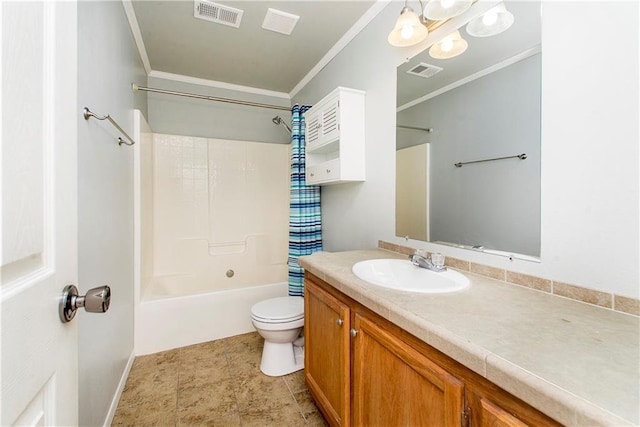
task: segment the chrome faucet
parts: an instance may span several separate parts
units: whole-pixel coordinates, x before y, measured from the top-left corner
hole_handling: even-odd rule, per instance
[[[441,272],[446,271],[447,268],[444,266],[438,266],[434,264],[432,260],[420,254],[415,253],[409,256],[411,263],[421,268],[425,268],[426,269],[437,272]]]

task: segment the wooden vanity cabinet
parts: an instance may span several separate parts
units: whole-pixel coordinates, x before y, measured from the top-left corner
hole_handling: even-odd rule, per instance
[[[560,426],[557,422],[395,325],[348,297],[310,273],[305,273],[305,380],[314,399],[330,426],[383,427],[399,426],[424,427],[472,426],[493,427]]]
[[[469,408],[473,408],[468,412],[471,418],[470,425],[488,427],[526,427],[530,425],[524,422],[490,400],[484,397],[472,394],[468,394],[469,400]]]
[[[305,345],[306,350],[313,347],[314,351],[305,351],[305,379],[309,389],[328,422],[333,426],[350,426],[350,333],[350,310],[348,306],[312,282],[305,281],[305,321],[304,325]]]
[[[463,383],[432,362],[422,354],[398,339],[382,326],[357,312],[355,316],[354,329],[357,333],[353,341],[353,367],[352,372],[353,390],[352,411],[354,426],[462,426],[463,400]]]

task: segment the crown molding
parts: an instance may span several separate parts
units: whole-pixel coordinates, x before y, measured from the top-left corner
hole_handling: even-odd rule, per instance
[[[122,0],[123,7],[137,47],[139,55],[143,64],[146,73],[148,74],[152,71],[151,68],[150,63],[143,40],[142,36],[131,0]]]
[[[393,0],[377,0],[343,36],[338,41],[325,55],[289,93],[291,99],[301,90],[335,57]]]
[[[224,89],[290,100],[307,84],[336,56],[393,0],[377,0],[308,73],[289,93],[279,92],[258,88],[250,87],[194,77],[153,70],[151,66],[131,0],[122,0],[123,5],[139,54],[148,77],[153,77],[168,80]]]
[[[150,77],[179,82],[194,84],[198,85],[230,90],[265,96],[290,100],[289,94],[282,92],[273,91],[264,89],[227,83],[223,82],[176,74],[153,70],[147,74]]]
[[[497,71],[527,58],[541,52],[541,45],[536,46],[503,61],[486,68],[457,81],[400,106],[397,108],[396,112],[400,112],[426,101],[439,95],[482,77]]]

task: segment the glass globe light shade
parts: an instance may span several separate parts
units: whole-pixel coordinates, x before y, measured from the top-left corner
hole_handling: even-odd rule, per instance
[[[466,32],[470,35],[476,37],[487,37],[496,35],[507,30],[514,23],[514,17],[512,13],[507,10],[503,2],[491,9],[481,16],[473,19],[466,25]]]
[[[428,31],[427,27],[421,22],[417,14],[409,7],[405,6],[402,10],[400,16],[397,20],[394,28],[389,34],[388,41],[392,46],[401,47],[411,46],[421,42],[427,37]]]
[[[467,41],[463,39],[458,31],[455,31],[450,34],[437,43],[431,46],[429,50],[429,55],[436,59],[447,59],[452,58],[461,54],[467,49],[468,45]]]
[[[465,0],[430,0],[427,4],[424,11],[424,17],[430,20],[442,20],[451,18],[459,15],[465,12],[472,5],[473,1]]]

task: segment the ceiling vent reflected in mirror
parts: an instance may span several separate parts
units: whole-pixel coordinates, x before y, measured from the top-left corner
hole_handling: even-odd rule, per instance
[[[194,17],[216,23],[239,28],[244,11],[242,10],[216,3],[205,0],[196,0],[194,3]]]
[[[428,78],[434,75],[443,70],[443,68],[422,62],[413,67],[405,72],[412,75],[420,76],[418,77]]]

